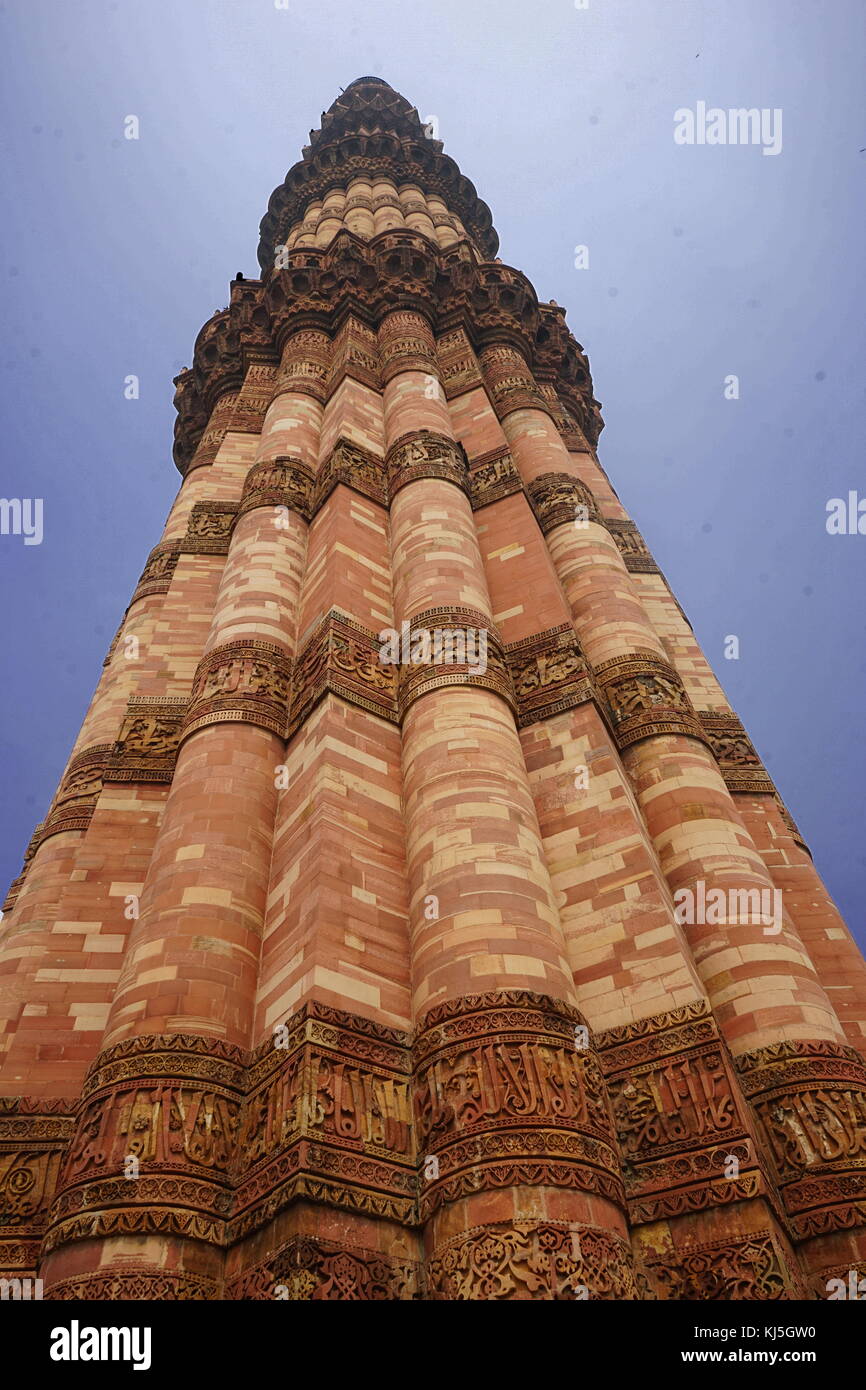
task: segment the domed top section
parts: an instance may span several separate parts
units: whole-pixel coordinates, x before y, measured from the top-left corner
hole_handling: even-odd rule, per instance
[[[351,82],[322,115],[320,128],[310,132],[310,142],[302,151],[302,159],[290,169],[282,185],[275,190],[260,228],[259,263],[263,270],[273,267],[277,247],[283,245],[292,226],[302,220],[309,203],[322,199],[331,189],[345,189],[352,179],[391,179],[397,184],[417,185],[426,195],[435,194],[457,215],[485,258],[494,259],[499,245],[489,209],[452,159],[443,152],[442,142],[433,138],[408,100],[381,78],[366,75]]]

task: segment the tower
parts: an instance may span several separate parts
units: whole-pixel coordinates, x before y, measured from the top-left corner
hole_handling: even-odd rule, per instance
[[[402,96],[369,76],[338,97],[271,201],[260,232],[261,279],[232,281],[230,304],[200,330],[191,369],[178,376],[175,458],[183,483],[128,606],[57,792],[7,900],[1,934],[0,1268],[7,1278],[41,1277],[47,1298],[338,1299],[763,1299],[826,1296],[827,1280],[866,1268],[866,969],[761,761],[698,647],[688,622],[596,457],[601,421],[585,356],[556,304],[540,304],[526,276],[500,262],[489,210]]]

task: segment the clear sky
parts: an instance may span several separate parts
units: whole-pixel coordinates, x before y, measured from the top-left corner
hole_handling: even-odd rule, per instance
[[[0,355],[4,437],[0,496],[44,499],[43,544],[0,535],[0,767],[0,892],[17,872],[32,827],[44,814],[90,699],[106,650],[179,484],[171,456],[173,376],[188,363],[199,326],[228,300],[228,281],[238,271],[257,276],[258,224],[271,193],[342,86],[365,73],[381,76],[439,124],[439,138],[491,207],[504,260],[527,273],[542,300],[557,299],[588,355],[606,420],[600,457],[674,588],[725,688],[812,848],[819,869],[864,947],[863,727],[866,535],[828,536],[826,501],[866,490],[863,290],[866,158],[866,11],[861,0],[597,0],[578,10],[573,0],[438,0],[434,3],[252,0],[4,0],[0,32],[7,70],[2,102],[4,335]],[[710,107],[782,110],[782,150],[772,157],[756,146],[676,145],[674,111]],[[140,376],[140,400],[124,400],[124,377]],[[125,116],[140,118],[140,140],[124,139]],[[739,637],[739,660],[723,658],[726,636]],[[727,375],[739,376],[739,400],[724,398]],[[589,269],[575,269],[575,246],[589,247]]]

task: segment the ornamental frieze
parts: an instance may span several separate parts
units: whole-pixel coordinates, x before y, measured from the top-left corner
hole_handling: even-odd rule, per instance
[[[436,340],[436,349],[438,364],[438,373],[446,398],[450,400],[470,390],[483,386],[483,379],[472,347],[463,329],[456,329],[445,333]]]
[[[576,635],[570,624],[565,624],[506,646],[505,657],[516,696],[520,728],[548,718],[594,698],[592,679]]]
[[[469,469],[467,456],[463,446],[448,437],[429,430],[418,430],[403,435],[387,450],[386,461],[390,497],[391,501],[401,488],[418,479],[425,478],[441,479],[455,484],[468,494],[469,490]]]
[[[355,380],[375,391],[381,391],[382,385],[377,338],[375,331],[351,315],[342,325],[335,336],[333,344],[333,355],[327,385],[327,393],[329,399],[347,377]]]
[[[128,701],[126,714],[113,749],[106,762],[103,774],[104,782],[171,782],[173,774],[183,721],[188,702],[185,697],[131,697]]]
[[[285,731],[286,715],[290,685],[290,661],[283,649],[271,643],[250,640],[228,643],[213,649],[199,662],[193,682],[190,700],[182,732],[182,738],[207,725],[227,721],[247,722],[268,730],[282,737]]]
[[[523,491],[523,484],[507,446],[503,446],[472,460],[469,481],[472,510],[478,510],[502,498]]]
[[[323,505],[335,487],[341,483],[382,506],[387,508],[388,500],[384,459],[347,438],[341,437],[321,466],[316,477],[315,512]]]
[[[40,843],[52,835],[69,830],[86,830],[94,813],[103,784],[103,774],[107,760],[113,749],[112,744],[99,744],[85,749],[71,760],[42,828],[40,836]]]
[[[231,1202],[230,1168],[235,1154],[241,1114],[244,1054],[214,1039],[173,1035],[135,1038],[99,1055],[86,1080],[74,1138],[67,1151],[43,1249],[49,1250],[64,1242],[100,1235],[169,1231],[217,1244],[224,1243]]]
[[[41,840],[45,822],[39,822],[35,828],[26,848],[21,869],[17,877],[10,884],[5,898],[0,909],[5,914],[11,912],[16,902],[22,888],[31,863]]]
[[[592,493],[577,477],[563,473],[547,473],[539,476],[527,483],[526,488],[533,509],[543,534],[547,535],[558,526],[594,523],[600,523],[600,517]]]
[[[698,716],[705,731],[709,745],[718,763],[727,787],[734,792],[764,793],[773,794],[775,789],[771,780],[737,716],[732,713],[713,711],[699,711]]]
[[[636,573],[661,573],[635,524],[631,521],[607,518],[603,523],[611,535],[623,558],[627,570]]]
[[[133,1270],[114,1269],[109,1273],[75,1277],[56,1281],[45,1288],[44,1297],[48,1300],[67,1301],[164,1301],[212,1301],[221,1299],[221,1286],[217,1280],[177,1270],[171,1271],[154,1266],[136,1265]]]
[[[387,315],[380,330],[378,346],[382,380],[383,385],[388,383],[396,374],[409,371],[421,372],[435,377],[437,370],[434,340],[429,324],[423,315],[399,310]]]
[[[416,1140],[422,1165],[420,1213],[423,1220],[442,1203],[477,1190],[524,1184],[570,1187],[597,1192],[622,1205],[623,1197],[618,1160],[602,1075],[580,1014],[563,1004],[527,993],[502,991],[439,1006],[427,1014],[415,1042],[414,1108]]]
[[[236,1190],[231,1231],[235,1240],[265,1222],[296,1197],[320,1192],[329,1203],[405,1221],[413,1220],[416,1185],[414,1141],[411,1125],[411,1056],[408,1036],[363,1022],[337,1010],[310,1005],[275,1030],[274,1041],[259,1048],[251,1069],[240,1134],[235,1172]]]
[[[270,1267],[273,1284],[270,1296],[293,1301],[409,1301],[421,1297],[421,1266],[417,1263],[393,1258],[376,1251],[306,1236],[296,1236],[273,1257]]]
[[[0,1098],[0,1271],[22,1275],[35,1272],[41,1242],[65,1151],[74,1134],[76,1102],[65,1099],[42,1100],[24,1098]]]
[[[741,1085],[758,1120],[759,1133],[776,1178],[795,1235],[800,1238],[860,1224],[866,1214],[866,1067],[858,1051],[840,1044],[797,1040],[778,1043],[738,1057],[736,1063]]]
[[[283,507],[297,513],[306,521],[310,519],[315,488],[315,477],[312,469],[299,458],[287,455],[281,455],[252,466],[245,477],[241,500],[237,513],[237,518],[259,507]]]
[[[639,1028],[621,1028],[597,1035],[596,1040],[614,1114],[631,1220],[636,1225],[765,1194],[770,1186],[763,1178],[745,1120],[746,1108],[734,1079],[726,1051],[707,1003],[698,1000],[692,1006],[641,1021]]]
[[[188,518],[186,534],[178,544],[178,553],[224,555],[228,553],[230,537],[237,511],[236,505],[230,502],[202,501],[194,504]]]
[[[292,333],[285,345],[280,366],[276,376],[274,396],[287,392],[310,395],[321,404],[326,403],[331,357],[331,340],[325,332],[313,329],[301,329]]]
[[[467,686],[490,690],[499,695],[514,709],[514,695],[502,645],[487,616],[473,609],[460,606],[431,608],[415,615],[402,634],[401,653],[398,681],[398,713],[401,721],[413,702],[432,691],[453,686]]]
[[[779,1242],[770,1230],[762,1230],[736,1239],[722,1239],[693,1247],[689,1250],[649,1256],[637,1269],[642,1298],[662,1300],[723,1301],[737,1300],[768,1301],[797,1299],[802,1293],[796,1274],[789,1266]]]
[[[426,1296],[433,1300],[461,1301],[474,1300],[631,1300],[638,1297],[630,1249],[627,1241],[614,1233],[576,1222],[517,1221],[476,1227],[439,1246],[426,1268]]]
[[[550,405],[540,390],[521,352],[505,343],[483,349],[478,356],[488,394],[500,422],[514,411],[520,409],[536,409],[551,415]]]
[[[679,676],[671,665],[655,655],[634,655],[610,659],[594,668],[596,682],[607,704],[617,744],[621,750],[644,738],[659,735],[677,734],[706,741],[706,735]]]
[[[160,543],[151,551],[130,602],[130,606],[139,599],[151,594],[164,594],[168,591],[179,557],[179,542],[175,540]]]
[[[380,639],[376,634],[334,609],[322,619],[300,652],[293,666],[287,735],[290,739],[326,693],[332,693],[391,722],[397,722],[397,668],[380,660]]]

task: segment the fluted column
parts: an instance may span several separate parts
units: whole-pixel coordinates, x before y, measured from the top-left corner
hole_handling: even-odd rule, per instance
[[[628,1297],[634,1288],[621,1204],[622,1194],[598,1063],[592,1050],[577,1043],[581,1023],[515,724],[509,683],[493,621],[470,504],[464,460],[454,440],[444,397],[428,389],[437,370],[430,328],[419,314],[402,310],[386,317],[380,331],[391,513],[395,619],[415,633],[462,626],[487,633],[486,670],[407,664],[401,669],[404,786],[416,1025],[416,1107],[429,1294],[441,1298],[568,1298],[584,1282],[593,1297]],[[491,1255],[492,1276],[481,1273],[476,1256],[482,1246]],[[544,1264],[547,1274],[534,1280],[527,1272]]]
[[[137,1264],[143,1287],[162,1265],[203,1291],[196,1296],[217,1297],[231,1196],[229,1167],[240,1122],[270,860],[278,768],[283,758],[289,670],[305,541],[305,524],[288,504],[296,474],[284,477],[272,461],[288,437],[310,428],[306,398],[279,393],[271,404],[234,525],[207,641],[193,684],[172,784],[105,1034],[105,1046],[85,1085],[87,1106],[67,1160],[48,1235],[42,1276],[67,1288],[80,1270]],[[129,1113],[147,1116],[145,1137],[138,1138]],[[140,1165],[134,1182],[123,1169],[131,1154]],[[85,1237],[104,1236],[98,1259]],[[132,1245],[129,1236],[150,1231],[160,1234]],[[172,1176],[184,1178],[182,1189],[171,1196]]]
[[[685,914],[691,902],[698,920],[687,923],[687,937],[714,1011],[734,1056],[786,1203],[789,1229],[796,1240],[816,1234],[817,1226],[804,1204],[818,1200],[829,1229],[850,1227],[853,1218],[841,1170],[832,1160],[834,1119],[815,1122],[810,1159],[801,1141],[798,1114],[836,1066],[844,1077],[853,1106],[866,1102],[866,1072],[846,1044],[842,1026],[784,907],[773,894],[774,884],[738,813],[686,693],[642,607],[614,540],[600,523],[591,493],[581,484],[549,414],[542,410],[530,372],[516,348],[482,353],[482,365],[519,470],[530,493],[571,608],[575,628],[608,708],[623,758],[671,889]],[[774,1104],[801,1155],[798,1163],[779,1162],[779,1141],[770,1118]],[[774,914],[767,922],[742,919],[740,894],[763,893]],[[811,1274],[834,1257],[836,1250],[819,1242],[803,1255]],[[803,1183],[807,1167],[818,1163],[822,1176],[808,1198]],[[851,1255],[862,1259],[863,1227],[848,1239]],[[848,1168],[856,1161],[849,1143]],[[706,911],[706,902],[725,904]]]

